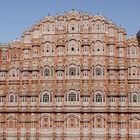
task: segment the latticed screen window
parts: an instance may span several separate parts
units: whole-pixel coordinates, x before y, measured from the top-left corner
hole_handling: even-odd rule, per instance
[[[70,93],[68,97],[68,101],[76,101],[76,94],[74,93]]]
[[[44,94],[43,97],[43,102],[49,102],[50,100],[49,95],[48,94]]]
[[[17,101],[17,95],[11,94],[10,93],[9,98],[10,103],[18,102]]]
[[[101,94],[99,92],[96,96],[96,102],[103,102],[103,99]]]
[[[44,76],[50,76],[50,72],[49,69],[45,69],[44,72]]]
[[[69,75],[71,76],[75,76],[76,74],[76,68],[75,67],[71,67],[70,69],[69,67]]]
[[[96,75],[99,75],[97,76],[101,75],[101,68],[96,68]]]
[[[137,100],[137,95],[135,93],[133,96],[133,102],[137,102],[138,98]]]
[[[14,102],[14,95],[10,95],[10,101],[11,103]]]

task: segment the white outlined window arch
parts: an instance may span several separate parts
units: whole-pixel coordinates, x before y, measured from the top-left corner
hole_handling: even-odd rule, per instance
[[[101,103],[105,102],[105,94],[101,91],[96,91],[93,96],[93,102],[96,103]]]
[[[12,103],[16,103],[17,101],[17,95],[13,93],[10,93],[9,96],[9,102]]]
[[[95,65],[97,66],[93,67],[93,74],[94,78],[103,78],[105,74],[105,67],[104,67],[100,65]]]
[[[42,93],[40,99],[41,102],[43,103],[47,103],[52,102],[52,94],[48,92],[47,93],[46,91]]]
[[[138,103],[139,102],[139,98],[140,98],[137,92],[132,92],[134,93],[130,93],[129,96],[129,101],[132,103]]]
[[[54,70],[53,67],[45,66],[41,69],[41,75],[47,78],[51,76],[53,76],[54,72],[53,74]]]
[[[65,101],[72,102],[79,102],[79,97],[80,99],[79,95],[80,96],[79,92],[76,92],[75,90],[71,90],[67,92],[65,99]]]
[[[68,70],[69,76],[74,76],[79,75],[79,71],[77,66],[72,64],[73,65],[69,65]]]

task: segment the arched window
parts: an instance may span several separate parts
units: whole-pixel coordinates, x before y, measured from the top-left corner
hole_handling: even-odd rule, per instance
[[[49,66],[45,66],[45,67],[41,69],[41,76],[43,76],[47,78],[47,77],[50,78],[48,77],[53,76],[54,70],[54,68],[52,67],[50,68]]]
[[[11,129],[9,130],[16,128],[17,128],[17,118],[16,120],[15,116],[10,116],[7,118],[7,122],[5,123],[7,123],[7,127]]]
[[[70,93],[68,96],[68,101],[76,101],[76,94],[74,93]]]
[[[100,67],[97,67],[96,70],[96,75],[98,75],[98,76],[102,75],[102,71]]]
[[[12,60],[16,60],[18,57],[18,51],[15,49],[13,49],[11,53],[11,58]]]
[[[69,75],[71,76],[75,76],[76,74],[76,68],[74,67],[70,67],[69,70]]]
[[[133,67],[135,66],[131,67],[130,71],[131,69],[131,78],[137,78],[137,67]]]
[[[93,76],[96,78],[103,78],[103,77],[105,74],[105,67],[103,67],[99,65],[98,65],[94,67],[93,70]]]
[[[74,19],[73,19],[69,21],[69,32],[71,33],[79,31],[78,30],[78,22]]]
[[[131,47],[131,54],[135,54],[135,47]]]
[[[17,102],[17,95],[13,94],[12,92],[9,96],[9,101],[10,103],[14,103]]]
[[[43,49],[44,55],[52,55],[53,51],[54,53],[53,46],[50,42],[46,42],[44,45],[44,51]]]
[[[124,48],[118,48],[118,55],[119,57],[123,57],[124,55]]]
[[[135,93],[130,93],[129,96],[129,101],[132,103],[138,103],[139,101],[138,93],[134,92]]]
[[[70,119],[69,117],[67,121],[68,123],[68,128],[75,128],[79,127],[78,120],[76,118],[72,117]]]
[[[41,97],[41,102],[46,103],[52,102],[52,95],[48,93],[43,93]]]
[[[96,129],[105,128],[105,119],[99,116],[98,116],[94,118],[93,123],[93,128],[98,128]]]
[[[48,94],[44,94],[43,97],[43,102],[49,102],[50,100],[49,95]]]
[[[136,131],[133,131],[133,133],[138,133],[140,129],[140,119],[137,116],[134,116],[131,120],[129,120],[130,129],[136,130]],[[138,130],[138,131],[137,131]]]
[[[98,93],[97,95],[96,93],[96,102],[103,102],[102,94]]]
[[[44,71],[44,76],[50,76],[50,69],[49,68],[45,68]]]
[[[41,119],[41,128],[44,129],[50,129],[52,126],[52,119],[48,116],[43,116]]]
[[[99,116],[96,120],[97,126],[97,128],[102,128],[102,120]]]
[[[43,128],[49,128],[51,126],[49,125],[50,121],[49,118],[45,117],[43,120]]]
[[[135,46],[131,46],[129,50],[130,52],[129,51],[130,57],[136,57],[136,47]]]
[[[13,103],[14,101],[14,95],[12,93],[10,96],[10,102]]]
[[[15,79],[19,78],[19,69],[13,68],[11,68],[10,73],[11,79]]]
[[[16,69],[12,68],[14,69],[11,69],[12,78],[13,77],[17,76],[16,75]]]
[[[67,116],[65,120],[65,126],[67,129],[71,129],[71,132],[73,129],[73,131],[77,130],[75,129],[80,127],[80,121],[79,117],[73,114],[71,114]]]
[[[94,94],[93,98],[93,102],[100,103],[105,102],[105,97],[104,93],[100,92],[102,91],[96,91],[98,92]]]
[[[132,97],[132,101],[134,102],[138,102],[138,95],[137,94],[133,94]]]
[[[73,102],[79,101],[79,93],[77,93],[74,91],[69,91],[66,96],[66,101]]]
[[[23,57],[24,55],[24,59],[26,59],[30,58],[30,50],[26,48],[22,51],[24,52]]]

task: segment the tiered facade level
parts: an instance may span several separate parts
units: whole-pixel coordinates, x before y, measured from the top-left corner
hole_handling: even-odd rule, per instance
[[[72,11],[55,17],[49,16],[34,25],[28,30],[23,33],[21,41],[16,40],[8,44],[1,44],[0,49],[0,139],[13,140],[87,140],[140,140],[140,49],[136,38],[132,38],[126,39],[126,34],[125,30],[119,27],[104,17],[100,15],[93,16],[89,14]]]

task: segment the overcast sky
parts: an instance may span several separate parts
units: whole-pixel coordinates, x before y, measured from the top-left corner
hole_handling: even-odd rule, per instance
[[[78,11],[82,11],[90,13],[93,15],[95,15],[98,13],[105,16],[109,19],[110,19],[115,23],[120,26],[121,26],[126,29],[128,36],[134,35],[134,37],[140,28],[140,0],[0,0],[0,42],[3,43],[7,43],[17,38],[20,39],[22,32],[28,28],[41,19],[49,14],[52,15],[56,15],[56,13],[60,14],[59,13],[72,10],[73,8]]]

